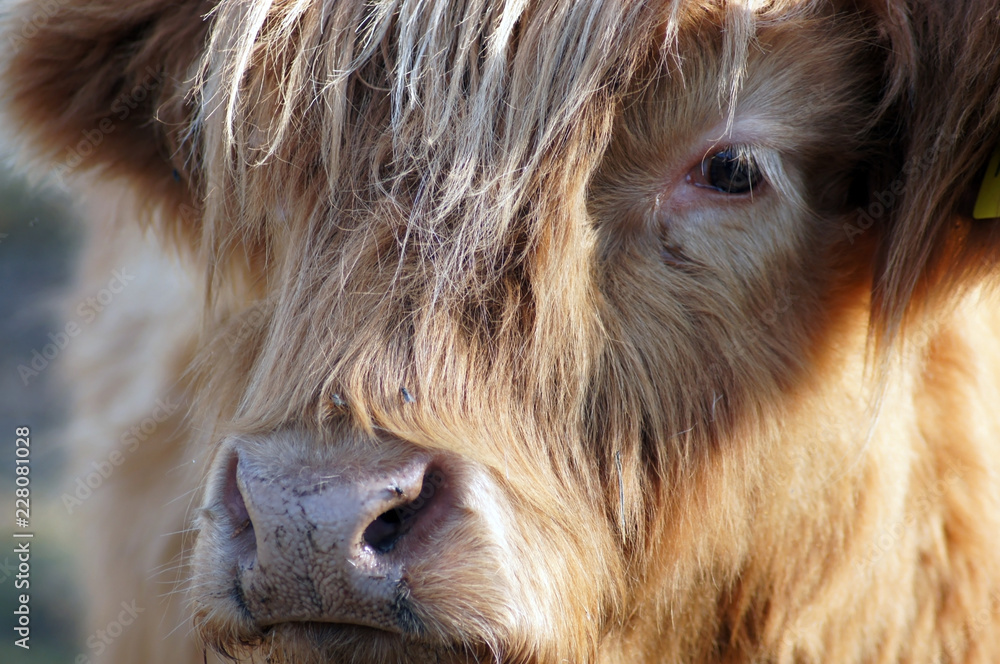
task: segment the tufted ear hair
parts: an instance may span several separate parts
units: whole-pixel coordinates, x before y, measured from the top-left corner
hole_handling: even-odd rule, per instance
[[[872,0],[871,4],[881,16],[885,38],[892,54],[886,80],[891,152],[900,156],[897,169],[870,188],[867,204],[853,228],[854,233],[875,226],[878,246],[874,277],[872,332],[882,349],[906,331],[906,323],[1000,274],[1000,218],[996,205],[988,218],[975,219],[972,212],[992,153],[1000,143],[1000,58],[1000,3],[996,0]]]
[[[98,173],[104,178],[124,180],[133,187],[140,202],[184,223],[195,225],[198,182],[197,160],[190,129],[193,113],[188,92],[204,49],[211,3],[194,0],[171,2],[163,0],[44,0],[40,2],[19,2],[9,9],[3,32],[9,55],[3,74],[5,110],[22,153],[37,171],[52,172],[61,182],[76,183],[85,175]]]

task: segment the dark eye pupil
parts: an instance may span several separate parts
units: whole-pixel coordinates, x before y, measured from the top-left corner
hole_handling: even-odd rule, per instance
[[[760,176],[758,169],[750,158],[736,154],[733,150],[724,150],[714,155],[707,160],[705,171],[705,175],[709,184],[723,193],[734,194],[741,194],[750,192],[759,184]]]

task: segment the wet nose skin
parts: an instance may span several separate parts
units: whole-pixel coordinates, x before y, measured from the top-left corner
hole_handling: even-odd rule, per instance
[[[414,455],[399,464],[380,462],[379,467],[285,464],[280,461],[237,446],[233,447],[226,462],[221,495],[226,518],[219,520],[229,540],[227,554],[233,558],[237,589],[248,612],[259,626],[298,621],[355,624],[404,633],[419,631],[419,621],[408,609],[407,566],[433,554],[433,533],[451,508],[450,491],[444,469],[425,454]]]

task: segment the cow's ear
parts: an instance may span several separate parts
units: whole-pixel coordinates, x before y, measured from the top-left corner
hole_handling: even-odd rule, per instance
[[[66,0],[21,3],[10,10],[4,39],[11,52],[4,72],[5,102],[13,133],[29,162],[70,184],[98,171],[103,178],[118,178],[134,186],[142,201],[180,213],[180,218],[191,220],[197,195],[197,162],[190,133],[192,110],[188,92],[204,48],[211,4],[199,1],[169,2],[162,0]]]
[[[996,162],[986,174],[991,155],[1000,143],[1000,59],[993,56],[1000,51],[1000,4],[994,0],[954,0],[945,4],[936,0],[878,0],[889,48],[895,54],[886,78],[888,94],[894,96],[891,127],[896,153],[903,156],[898,169],[870,192],[869,212],[881,212],[885,222],[880,224],[878,256],[875,273],[873,330],[882,341],[891,341],[904,329],[907,319],[950,300],[1000,273],[1000,179],[996,183],[996,203],[989,200]],[[988,176],[977,216],[973,214],[985,177]]]

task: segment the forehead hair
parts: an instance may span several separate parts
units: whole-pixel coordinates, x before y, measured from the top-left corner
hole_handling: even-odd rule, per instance
[[[540,420],[569,422],[585,398],[607,322],[594,304],[598,229],[587,222],[589,186],[623,117],[623,108],[666,76],[686,85],[684,70],[710,70],[708,98],[731,117],[760,31],[777,25],[792,28],[836,12],[830,2],[740,0],[639,2],[427,0],[242,2],[223,0],[210,11],[205,55],[194,66],[185,145],[191,156],[190,180],[202,205],[194,231],[212,286],[208,295],[236,291],[235,307],[222,297],[217,319],[235,321],[251,301],[259,298],[264,325],[232,355],[233,372],[217,367],[229,353],[206,352],[206,376],[248,374],[245,385],[214,378],[212,390],[261,429],[294,416],[315,421],[323,395],[353,394],[349,410],[359,424],[405,417],[395,399],[400,384],[429,391],[433,375],[475,376],[476,389],[451,393],[444,386],[430,399],[435,412],[491,413],[492,404],[545,403]],[[246,280],[237,277],[245,259],[250,265]],[[392,420],[399,431],[420,428]],[[246,284],[263,284],[246,295]]]
[[[681,62],[685,56],[679,38],[684,24],[707,19],[722,28],[719,105],[733,107],[757,24],[810,16],[827,3],[746,1],[645,3],[636,1],[582,2],[559,0],[493,2],[444,0],[238,2],[226,0],[213,10],[210,44],[197,77],[198,112],[191,126],[192,145],[200,146],[206,209],[204,246],[219,254],[236,239],[268,237],[276,230],[340,212],[389,205],[382,214],[405,216],[405,244],[419,256],[433,251],[436,274],[452,285],[462,265],[493,264],[510,249],[515,226],[522,249],[538,244],[530,212],[551,191],[580,190],[607,142],[616,105],[640,65],[651,60]],[[475,225],[455,222],[461,218],[476,218]]]

